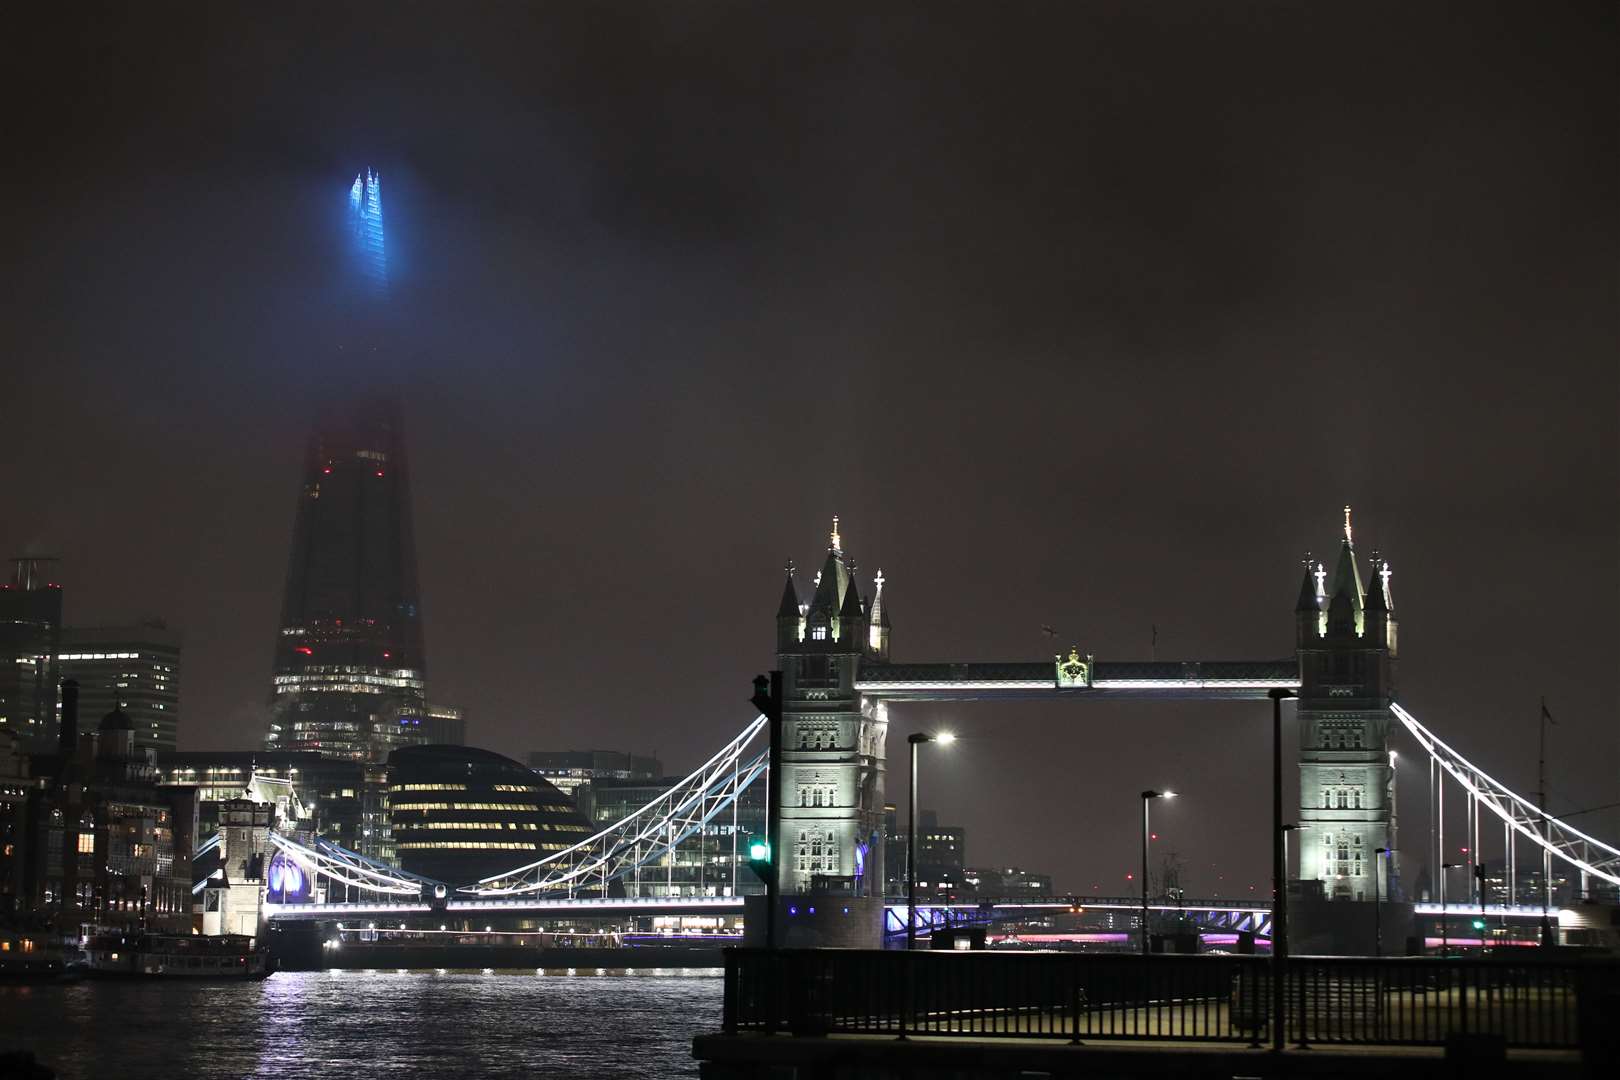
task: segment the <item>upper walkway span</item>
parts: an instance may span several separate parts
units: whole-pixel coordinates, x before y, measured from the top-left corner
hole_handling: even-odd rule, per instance
[[[863,663],[853,688],[869,698],[898,701],[915,700],[964,700],[1005,698],[1119,696],[1200,699],[1260,699],[1274,689],[1298,690],[1301,682],[1297,658],[1263,661],[1100,661],[1073,652],[1055,662],[979,663]]]

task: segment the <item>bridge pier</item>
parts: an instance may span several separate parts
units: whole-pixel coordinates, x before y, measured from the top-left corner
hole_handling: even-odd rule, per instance
[[[851,896],[812,892],[785,895],[779,903],[776,924],[777,946],[783,948],[869,948],[881,946],[885,904],[881,897]],[[743,946],[764,948],[767,896],[756,895],[745,897]]]

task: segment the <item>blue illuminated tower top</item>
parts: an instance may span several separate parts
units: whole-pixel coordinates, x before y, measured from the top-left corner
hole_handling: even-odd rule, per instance
[[[354,248],[367,289],[374,295],[381,296],[386,292],[388,281],[380,184],[380,179],[374,171],[368,168],[363,174],[357,174],[350,191],[350,215]]]

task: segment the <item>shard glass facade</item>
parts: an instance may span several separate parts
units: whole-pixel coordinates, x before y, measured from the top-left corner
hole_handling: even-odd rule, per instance
[[[370,169],[363,174],[357,175],[349,193],[349,217],[353,243],[361,278],[368,291],[375,295],[381,295],[386,289],[388,273],[380,182],[380,178]]]

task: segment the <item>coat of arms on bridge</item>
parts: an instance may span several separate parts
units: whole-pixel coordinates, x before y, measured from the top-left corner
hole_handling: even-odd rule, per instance
[[[1066,660],[1060,654],[1054,657],[1056,664],[1056,681],[1058,687],[1084,687],[1089,684],[1090,666],[1090,656],[1083,659],[1079,655],[1077,647],[1072,647]]]

